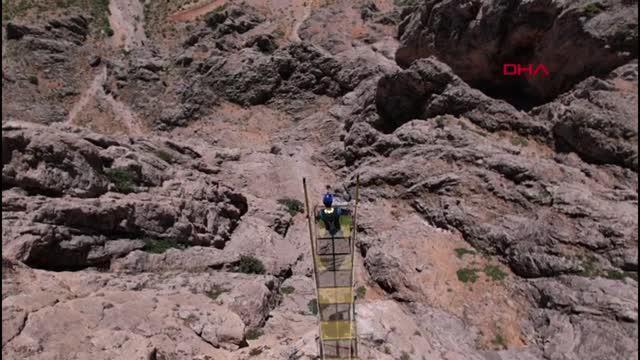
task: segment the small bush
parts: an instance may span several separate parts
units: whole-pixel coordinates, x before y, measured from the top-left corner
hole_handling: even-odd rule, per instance
[[[367,290],[366,287],[362,286],[359,286],[356,290],[356,297],[360,299],[364,298],[366,295]]]
[[[163,253],[169,249],[173,248],[180,249],[184,249],[186,245],[177,243],[175,240],[163,239],[147,239],[144,246],[142,250],[147,252],[159,254]]]
[[[256,356],[262,354],[263,350],[259,348],[254,348],[250,350],[249,355],[250,356]]]
[[[295,292],[295,288],[291,286],[284,286],[286,287],[281,287],[281,289],[280,289],[282,294],[291,294]]]
[[[33,75],[31,75],[30,77],[29,75],[28,81],[32,84],[37,85],[39,84],[39,80],[37,76]]]
[[[116,188],[116,191],[123,193],[129,193],[134,192],[135,186],[134,175],[128,171],[124,169],[108,169],[104,172],[111,182],[113,182]]]
[[[526,138],[516,135],[515,136],[511,138],[511,141],[512,145],[517,146],[526,146],[528,145],[528,141]]]
[[[605,277],[609,279],[619,280],[623,280],[626,276],[623,272],[615,270],[608,270],[606,273]]]
[[[598,259],[592,256],[590,256],[583,260],[582,264],[581,264],[583,269],[579,274],[579,275],[592,278],[600,275],[601,271],[601,270],[598,265]]]
[[[213,300],[215,300],[223,293],[228,292],[228,290],[216,284],[216,285],[213,286],[211,290],[207,291],[205,294],[210,298]]]
[[[263,335],[263,331],[260,329],[250,329],[245,335],[246,340],[255,340],[259,338],[259,337]]]
[[[502,334],[501,333],[497,333],[492,341],[492,345],[493,344],[497,347],[502,349],[506,348],[506,340]]]
[[[464,248],[457,248],[453,250],[455,252],[457,257],[460,258],[462,258],[467,254],[475,255],[477,253],[473,250],[471,250]]]
[[[314,315],[317,315],[318,313],[318,307],[317,300],[315,299],[313,299],[309,301],[307,305],[310,313]]]
[[[500,281],[506,278],[508,274],[501,270],[498,266],[494,265],[486,265],[484,269],[485,274],[495,281]]]
[[[403,351],[402,352],[400,358],[400,360],[409,360],[411,359],[410,355],[407,352]]]
[[[155,151],[155,155],[162,160],[170,164],[174,163],[175,161],[175,159],[172,154],[164,150],[160,149],[159,149]]]
[[[464,269],[459,269],[457,272],[457,276],[459,280],[460,281],[464,283],[471,282],[471,283],[475,283],[478,279],[477,269],[463,268]]]
[[[418,1],[419,0],[394,0],[394,4],[399,7],[411,7],[417,5]]]
[[[598,14],[606,9],[606,8],[602,3],[598,2],[594,2],[587,5],[583,8],[584,14],[590,17],[592,17]]]
[[[265,274],[265,269],[263,263],[258,259],[252,256],[246,256],[242,255],[240,261],[236,269],[237,272],[248,274]]]
[[[286,198],[282,198],[284,199],[279,199],[277,202],[287,208],[287,210],[291,216],[295,216],[298,213],[304,212],[303,211],[304,204],[300,201],[296,199]]]
[[[605,274],[604,276],[609,279],[618,280],[623,280],[627,278],[631,278],[637,281],[638,280],[638,276],[637,272],[629,271],[624,272],[616,270],[608,270]]]

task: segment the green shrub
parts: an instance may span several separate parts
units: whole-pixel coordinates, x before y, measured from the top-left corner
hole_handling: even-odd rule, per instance
[[[459,280],[460,281],[464,283],[471,282],[471,283],[475,283],[476,282],[478,278],[477,269],[463,268],[464,269],[459,269],[457,272],[457,276]]]
[[[263,335],[263,331],[260,329],[249,329],[245,335],[246,340],[255,340],[259,338],[259,337]]]
[[[598,14],[606,9],[606,8],[602,3],[598,2],[587,4],[583,9],[584,14],[588,16],[588,17],[592,17]]]
[[[592,278],[600,275],[601,271],[601,270],[598,265],[598,259],[593,256],[589,256],[587,257],[582,262],[582,266],[583,270],[579,273],[579,275]]]
[[[134,192],[135,188],[135,183],[133,174],[127,170],[123,169],[105,169],[105,174],[111,182],[113,182],[116,188],[116,191],[123,193],[129,193]]]
[[[310,313],[314,315],[317,315],[318,313],[318,307],[317,300],[315,299],[313,299],[309,301],[307,305]]]
[[[511,141],[512,145],[517,146],[526,146],[528,145],[528,141],[526,138],[516,135],[515,136],[511,138]]]
[[[286,287],[281,287],[281,289],[280,289],[282,294],[291,294],[295,292],[295,288],[291,286],[284,286]]]
[[[230,291],[226,289],[216,284],[216,285],[213,286],[212,289],[204,293],[207,295],[207,296],[213,300],[216,300],[221,294]]]
[[[471,250],[464,248],[457,248],[453,250],[455,252],[457,257],[460,258],[462,258],[467,254],[475,255],[477,253],[473,250]]]
[[[287,208],[287,210],[291,216],[295,216],[298,213],[304,212],[303,211],[304,204],[300,201],[296,199],[286,198],[282,198],[284,199],[279,199],[277,202]]]
[[[608,270],[606,273],[605,277],[611,279],[618,280],[622,280],[626,277],[624,272],[619,271],[615,270]]]
[[[175,159],[172,154],[164,150],[160,149],[159,149],[154,152],[157,157],[166,162],[170,164],[174,163],[175,161]]]
[[[394,4],[399,7],[411,7],[417,5],[418,1],[419,0],[394,0]]]
[[[484,269],[485,274],[495,281],[500,281],[506,278],[508,274],[501,270],[499,266],[493,265],[486,265]]]
[[[249,356],[256,356],[262,354],[263,350],[259,348],[254,348],[249,351]]]
[[[29,75],[28,81],[32,84],[37,85],[39,84],[39,80],[37,76],[33,75],[31,75],[30,77]]]
[[[637,272],[629,271],[624,272],[616,270],[608,270],[605,274],[604,276],[609,279],[618,280],[623,280],[626,278],[631,278],[637,281],[638,277]]]
[[[356,297],[360,299],[364,298],[366,294],[367,290],[365,286],[359,286],[356,290]]]
[[[183,244],[178,243],[174,240],[164,239],[146,239],[145,244],[142,250],[147,252],[159,254],[163,253],[169,249],[173,248],[180,249],[184,249],[186,246]]]
[[[235,271],[247,274],[265,274],[265,269],[263,263],[258,259],[252,256],[246,256],[242,255]]]
[[[402,352],[400,358],[400,360],[409,360],[411,359],[410,355],[407,352],[403,351]]]
[[[502,349],[506,348],[506,340],[502,334],[501,333],[497,333],[492,341],[492,345],[493,344],[497,347]]]

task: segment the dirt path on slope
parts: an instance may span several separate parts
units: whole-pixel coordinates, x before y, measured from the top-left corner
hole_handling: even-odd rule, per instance
[[[86,107],[91,100],[94,100],[99,92],[103,91],[102,87],[106,80],[107,76],[107,68],[103,66],[99,73],[98,73],[90,84],[89,87],[82,92],[78,101],[75,103],[70,111],[67,119],[67,123],[71,125],[75,124],[75,120],[80,112]]]
[[[200,5],[196,7],[189,9],[177,12],[169,16],[168,20],[179,22],[191,21],[198,17],[206,14],[217,9],[219,7],[227,4],[228,0],[214,0],[214,1]]]
[[[76,119],[85,111],[89,111],[94,109],[86,109],[90,105],[95,105],[101,101],[105,101],[111,109],[115,118],[127,129],[127,133],[131,135],[141,135],[146,133],[145,127],[142,123],[128,107],[127,105],[113,98],[111,94],[104,93],[103,85],[107,79],[107,67],[103,66],[93,80],[87,89],[82,92],[78,101],[73,106],[68,115],[67,123],[71,125],[76,125]]]
[[[115,34],[111,37],[113,46],[128,49],[142,45],[147,39],[144,30],[144,10],[142,2],[138,0],[111,0],[109,3],[109,22]]]
[[[296,42],[300,42],[302,41],[299,35],[299,30],[302,24],[310,17],[312,9],[313,4],[314,0],[307,0],[305,3],[304,10],[302,18],[297,19],[294,23],[291,32],[290,36],[290,40]]]

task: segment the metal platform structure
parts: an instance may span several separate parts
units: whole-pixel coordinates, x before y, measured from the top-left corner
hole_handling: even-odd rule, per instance
[[[354,261],[358,202],[359,194],[359,178],[356,182],[355,206],[345,205],[333,207],[349,209],[350,215],[340,215],[340,230],[332,236],[326,229],[322,220],[316,219],[321,207],[315,205],[311,213],[305,178],[303,181],[306,210],[308,220],[312,254],[314,262],[314,278],[316,286],[316,293],[319,325],[319,345],[320,359],[325,360],[358,359],[358,336],[355,316]]]

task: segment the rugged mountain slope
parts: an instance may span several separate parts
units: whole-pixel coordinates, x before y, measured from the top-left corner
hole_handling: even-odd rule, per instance
[[[316,0],[140,2],[133,0],[3,3],[3,260],[2,269],[3,357],[27,359],[314,359],[317,354],[317,319],[305,216],[300,208],[302,176],[309,179],[314,200],[328,187],[345,199],[351,198],[356,174],[360,174],[362,189],[356,279],[361,359],[638,359],[637,258],[637,3],[626,1],[462,1]],[[509,80],[500,76],[502,63],[547,63],[551,77]]]

